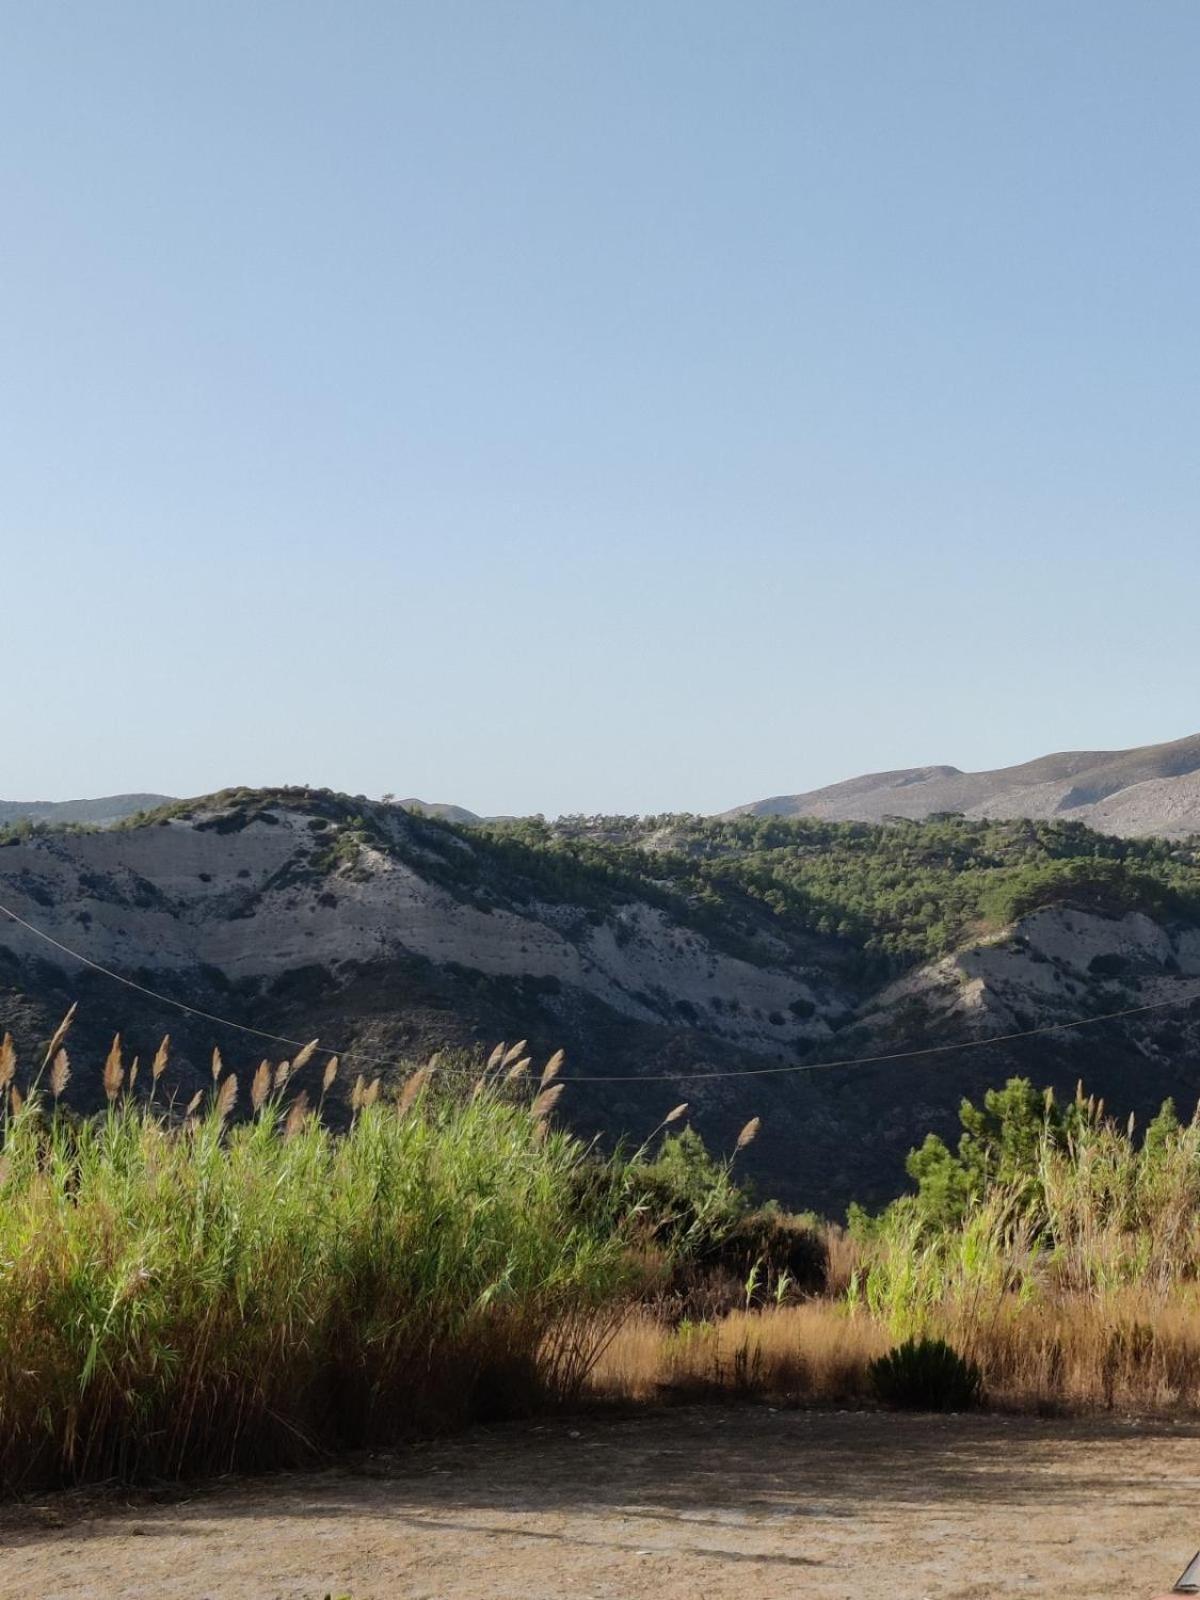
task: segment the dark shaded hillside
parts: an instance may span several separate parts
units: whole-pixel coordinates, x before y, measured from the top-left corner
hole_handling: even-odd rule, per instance
[[[709,1144],[726,1150],[749,1115],[763,1116],[763,1131],[747,1157],[763,1191],[823,1209],[886,1198],[903,1183],[903,1155],[930,1127],[951,1131],[959,1101],[1017,1070],[1070,1091],[1080,1075],[1116,1109],[1153,1110],[1167,1093],[1189,1105],[1200,1090],[1200,870],[1195,845],[1104,838],[1075,823],[937,821],[876,826],[773,819],[577,818],[464,826],[320,790],[239,791],[171,805],[104,833],[11,832],[0,852],[0,900],[65,945],[186,1005],[299,1041],[315,1036],[348,1052],[343,1078],[447,1046],[483,1052],[501,1038],[570,1052],[563,1112],[585,1131],[639,1138],[683,1098]],[[295,1052],[178,1011],[84,969],[9,922],[0,920],[0,1024],[13,1030],[27,1065],[71,999],[81,1003],[71,1044],[77,1104],[99,1102],[98,1065],[115,1030],[145,1063],[165,1030],[175,1040],[169,1084],[182,1101],[205,1083],[213,1044],[240,1073]],[[829,1071],[819,1064],[1041,1027],[1142,1004],[1165,1007],[1141,1018],[921,1060]],[[324,1062],[305,1067],[315,1094]]]

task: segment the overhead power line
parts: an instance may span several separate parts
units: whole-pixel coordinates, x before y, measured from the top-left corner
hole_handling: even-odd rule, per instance
[[[857,1057],[726,1070],[670,1073],[564,1075],[560,1081],[578,1083],[660,1082],[679,1083],[789,1075],[863,1067],[919,1059],[1028,1040],[1174,1008],[1198,998],[1189,994],[1100,1014],[975,1039]],[[156,1002],[202,1020],[294,1050],[305,1048],[306,1042],[247,1025],[171,997],[121,974],[68,946],[0,902],[0,911],[23,929],[85,967]],[[380,1066],[395,1066],[396,1057],[380,1057],[356,1047],[338,1048],[318,1045],[314,1053],[346,1059],[354,1059]]]

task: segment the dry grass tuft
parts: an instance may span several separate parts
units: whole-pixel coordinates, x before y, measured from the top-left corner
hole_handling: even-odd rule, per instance
[[[313,1057],[319,1045],[319,1039],[315,1038],[304,1045],[296,1054],[291,1063],[291,1070],[293,1074],[301,1070]]]
[[[645,1313],[629,1318],[599,1359],[589,1383],[597,1396],[637,1401],[673,1394],[690,1397],[721,1391],[753,1393],[785,1400],[840,1402],[864,1398],[869,1392],[867,1369],[870,1361],[887,1350],[892,1342],[887,1330],[869,1318],[819,1300],[781,1308],[733,1313],[715,1322],[683,1323],[673,1328]]]
[[[565,1085],[558,1083],[542,1091],[533,1102],[531,1113],[534,1119],[545,1119],[555,1107],[563,1092]]]
[[[0,1042],[0,1097],[12,1082],[15,1075],[17,1064],[17,1056],[11,1033],[6,1032]]]
[[[734,1147],[735,1154],[741,1151],[756,1139],[761,1125],[761,1119],[757,1115],[748,1121],[741,1130]]]
[[[103,1074],[103,1086],[106,1097],[110,1104],[114,1103],[121,1089],[124,1076],[120,1035],[116,1034],[114,1038],[104,1065]]]
[[[397,1103],[397,1116],[403,1118],[412,1108],[428,1084],[432,1075],[432,1063],[414,1072],[404,1084]]]
[[[301,1091],[294,1100],[289,1110],[284,1126],[284,1137],[288,1140],[295,1138],[301,1131],[310,1114],[307,1091]]]
[[[254,1112],[260,1111],[270,1092],[272,1075],[269,1061],[264,1059],[260,1063],[252,1080],[250,1092],[251,1105]]]
[[[166,1034],[162,1039],[157,1049],[151,1065],[151,1074],[153,1083],[157,1084],[165,1071],[169,1061],[170,1035]]]
[[[68,1010],[58,1025],[48,1044],[42,1063],[43,1070],[52,1060],[63,1043],[73,1023],[77,1010],[77,1003],[73,1003]]]
[[[49,1082],[51,1093],[56,1100],[60,1098],[66,1088],[71,1076],[68,1053],[64,1047],[60,1047],[55,1054],[51,1069]]]
[[[237,1096],[237,1079],[235,1074],[229,1073],[222,1083],[216,1097],[215,1110],[218,1121],[222,1123],[228,1120],[232,1112]]]

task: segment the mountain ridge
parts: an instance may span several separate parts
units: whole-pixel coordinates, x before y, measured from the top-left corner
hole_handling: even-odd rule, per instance
[[[916,821],[944,812],[960,813],[969,818],[1058,818],[1078,820],[1102,832],[1128,837],[1152,835],[1181,838],[1200,832],[1200,738],[1200,734],[1169,742],[1114,751],[1064,751],[1005,768],[968,773],[952,766],[924,766],[863,775],[801,794],[783,794],[736,806],[720,816],[807,816],[830,821],[882,822],[893,815]]]
[[[143,811],[149,811],[171,801],[173,797],[155,793],[130,793],[94,798],[63,801],[0,801],[0,827],[23,823],[57,825],[78,824],[96,826],[107,826]]]

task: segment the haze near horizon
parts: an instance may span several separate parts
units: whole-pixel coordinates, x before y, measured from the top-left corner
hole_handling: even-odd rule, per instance
[[[10,8],[0,60],[4,395],[0,444],[8,686],[1,795],[30,800],[290,781],[455,802],[482,813],[720,809],[892,767],[996,768],[1062,749],[1125,749],[1196,731],[1197,451],[1195,109],[1200,13],[1188,4],[809,6],[294,5],[166,7]]]

